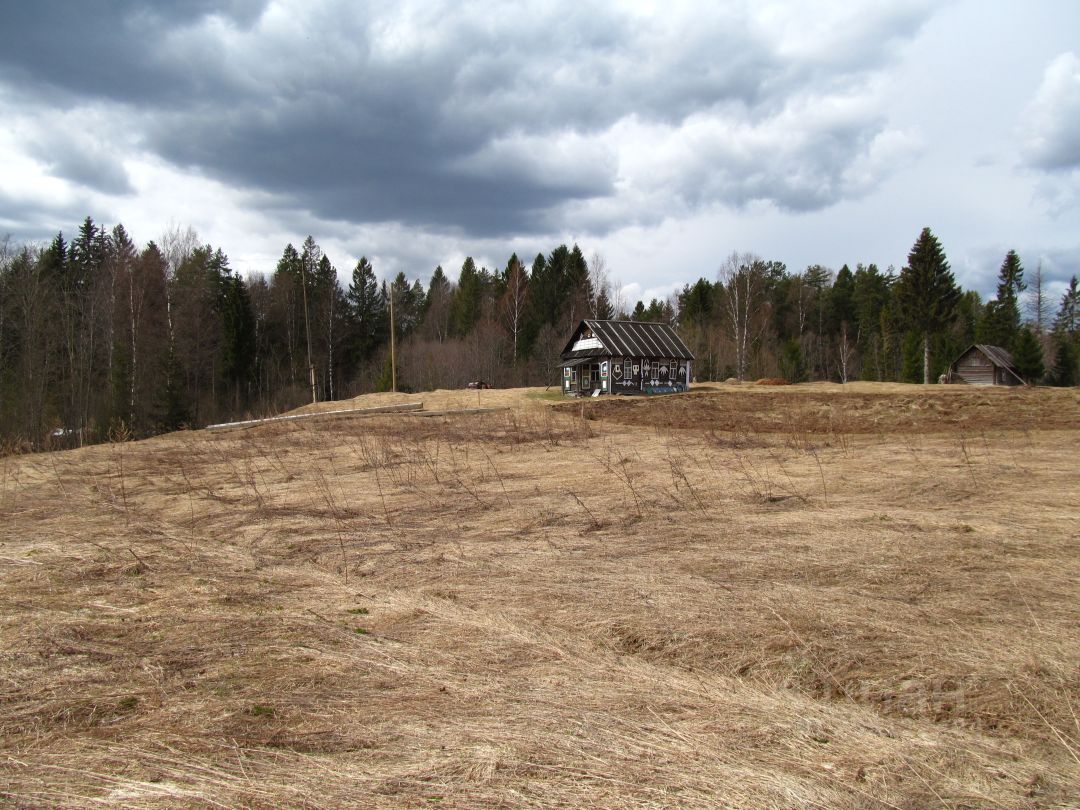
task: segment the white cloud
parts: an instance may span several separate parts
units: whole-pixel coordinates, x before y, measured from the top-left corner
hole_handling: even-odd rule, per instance
[[[1027,132],[1026,153],[1030,165],[1049,172],[1080,169],[1080,58],[1074,52],[1065,52],[1053,59],[1046,68],[1041,85],[1026,112],[1021,126]]]

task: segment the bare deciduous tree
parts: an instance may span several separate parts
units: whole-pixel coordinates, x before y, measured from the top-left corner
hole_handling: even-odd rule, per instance
[[[500,307],[503,320],[512,337],[514,359],[518,358],[519,346],[519,335],[524,324],[524,317],[529,288],[529,277],[520,261],[515,258],[511,263],[506,280],[506,290],[503,296]]]
[[[159,244],[160,251],[166,262],[166,309],[170,347],[174,343],[174,326],[173,322],[171,292],[172,282],[180,265],[190,257],[196,248],[200,247],[199,238],[193,227],[189,225],[182,229],[178,223],[170,223],[161,236]]]
[[[610,278],[610,272],[605,258],[598,252],[594,252],[589,262],[589,276],[592,289],[592,299],[590,303],[591,317],[595,319],[610,319],[617,311],[612,301],[612,288]]]
[[[1028,320],[1033,324],[1036,335],[1041,337],[1047,333],[1047,324],[1051,320],[1053,308],[1052,301],[1045,295],[1043,278],[1042,263],[1040,259],[1027,284],[1025,308]]]
[[[724,316],[735,347],[737,378],[741,381],[745,379],[750,351],[764,326],[764,319],[759,317],[763,301],[764,281],[764,262],[754,254],[733,252],[724,260],[718,271],[718,283],[722,285],[724,292]]]

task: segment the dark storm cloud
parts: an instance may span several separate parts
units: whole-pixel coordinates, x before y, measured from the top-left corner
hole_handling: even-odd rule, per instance
[[[70,234],[71,223],[80,223],[85,217],[88,209],[87,201],[81,198],[68,201],[51,201],[47,204],[37,201],[29,200],[0,190],[0,241],[8,234],[17,234],[16,241],[22,243],[44,245],[55,237],[60,226],[55,223],[65,223],[66,238]]]
[[[9,83],[65,94],[70,98],[108,98],[135,103],[158,103],[167,98],[179,100],[200,90],[200,79],[208,65],[190,64],[186,69],[169,59],[161,44],[213,16],[245,28],[255,23],[265,3],[261,0],[179,0],[161,3],[150,0],[107,0],[76,4],[60,0],[8,3],[3,14],[7,35],[0,53],[0,77]]]
[[[110,104],[141,147],[170,162],[238,187],[277,194],[283,206],[303,208],[324,219],[352,222],[399,222],[484,235],[532,232],[558,225],[564,205],[616,198],[620,186],[649,183],[628,173],[627,157],[607,134],[627,119],[678,132],[690,120],[738,121],[739,129],[720,127],[699,145],[691,170],[671,173],[672,187],[648,194],[655,203],[631,214],[637,221],[663,217],[667,198],[692,207],[766,200],[784,209],[812,210],[831,205],[852,189],[843,176],[884,126],[872,111],[803,127],[796,121],[786,139],[776,131],[790,116],[791,100],[807,93],[852,93],[927,16],[917,4],[866,13],[821,48],[794,52],[740,5],[709,14],[694,9],[646,19],[607,5],[491,7],[428,3],[395,5],[207,3],[116,2],[85,7],[75,26],[66,3],[17,4],[7,22],[15,46],[0,54],[0,80],[40,100]],[[48,159],[56,174],[110,193],[125,191],[126,175],[86,152],[68,151]]]
[[[126,194],[133,190],[128,174],[121,161],[99,143],[79,136],[78,132],[46,130],[29,145],[28,152],[42,163],[51,174],[82,186],[109,194]]]

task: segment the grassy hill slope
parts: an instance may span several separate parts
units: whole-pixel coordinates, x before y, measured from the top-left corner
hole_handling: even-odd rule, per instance
[[[554,406],[529,391],[358,397],[356,407],[424,399],[428,408],[508,405],[505,412],[428,418],[400,415],[275,423],[242,430],[183,432],[138,442],[0,460],[0,801],[16,806],[441,807],[1064,807],[1080,793],[1080,547],[1076,487],[1080,400],[1075,392],[865,386],[721,387],[681,397]]]

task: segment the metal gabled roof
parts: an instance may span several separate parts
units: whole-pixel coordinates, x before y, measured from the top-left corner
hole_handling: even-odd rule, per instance
[[[671,326],[663,323],[659,323],[613,320],[584,320],[579,325],[564,348],[562,355],[564,359],[605,354],[615,356],[653,358],[669,358],[694,360],[693,354]],[[572,347],[585,326],[589,328],[593,334],[603,345],[603,349],[590,348],[573,351]]]

